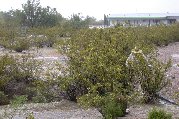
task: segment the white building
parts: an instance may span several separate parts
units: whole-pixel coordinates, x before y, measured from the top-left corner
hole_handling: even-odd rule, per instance
[[[147,13],[136,13],[134,14],[110,14],[105,17],[104,16],[104,21],[107,21],[105,22],[106,24],[104,25],[111,26],[119,25],[126,26],[130,25],[135,26],[148,26],[162,24],[167,24],[165,25],[171,24],[177,22],[179,22],[179,13],[149,13],[151,14]]]

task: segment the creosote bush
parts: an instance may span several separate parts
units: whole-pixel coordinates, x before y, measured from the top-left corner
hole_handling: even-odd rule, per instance
[[[0,105],[8,104],[14,97],[15,96],[21,96],[26,95],[28,100],[29,101],[41,103],[43,102],[47,102],[56,101],[62,99],[58,96],[58,92],[57,89],[53,87],[56,85],[55,81],[46,79],[46,81],[42,80],[40,80],[40,76],[42,64],[43,63],[32,58],[34,57],[29,55],[16,56],[4,55],[0,57]]]
[[[0,105],[4,105],[9,104],[9,100],[7,96],[7,95],[4,94],[4,92],[0,91]]]
[[[12,105],[10,106],[16,107],[20,106],[26,103],[27,101],[27,95],[23,95],[19,96],[14,95],[14,96],[10,103]]]
[[[101,108],[105,101],[105,97],[112,92],[115,98],[122,96],[127,100],[128,97],[131,93],[132,89],[132,84],[131,80],[129,80],[125,63],[127,58],[130,53],[131,49],[136,45],[144,50],[145,54],[153,51],[153,47],[143,42],[138,41],[133,35],[133,31],[129,28],[117,28],[115,29],[98,29],[88,30],[90,29],[80,31],[70,39],[65,41],[64,48],[65,46],[67,50],[62,49],[69,59],[67,62],[68,70],[68,75],[61,80],[62,87],[65,87],[67,94],[71,100],[79,102],[82,104],[87,103],[85,104],[89,106],[93,106]]]
[[[11,47],[9,48],[13,50],[14,50],[18,52],[21,52],[25,50],[28,50],[30,46],[29,41],[24,38],[23,39],[19,39],[15,40],[15,41]]]
[[[163,63],[158,61],[154,56],[147,57],[141,52],[143,51],[136,48],[134,49],[133,49],[126,62],[126,64],[128,68],[128,74],[133,82],[133,88],[139,90],[137,91],[141,91],[143,98],[143,102],[148,103],[150,103],[155,102],[157,95],[158,92],[162,89],[168,84],[168,80],[166,78],[165,73],[170,66],[171,62],[170,61],[166,64]]]
[[[24,50],[28,50],[30,46],[29,41],[24,38],[17,37],[17,38],[12,39],[10,40],[5,38],[0,40],[0,45],[1,45],[7,49],[16,51],[17,52],[22,52]]]
[[[85,29],[81,30],[75,34],[69,39],[63,42],[60,50],[68,57],[67,66],[68,68],[67,73],[68,75],[60,79],[61,87],[66,90],[68,98],[71,100],[76,101],[85,106],[94,106],[102,109],[102,107],[108,94],[112,93],[116,99],[119,96],[125,97],[126,101],[136,93],[135,89],[137,86],[141,88],[141,93],[143,98],[143,102],[148,103],[153,102],[157,94],[162,88],[166,86],[168,82],[165,76],[165,73],[170,64],[164,64],[158,61],[156,57],[156,45],[161,46],[177,40],[179,38],[176,34],[173,38],[171,34],[177,32],[178,27],[174,26],[168,26],[160,25],[162,26],[143,27],[139,27],[135,28],[131,27],[121,27],[105,29]],[[136,61],[132,65],[128,66],[126,65],[126,61],[134,47],[136,47],[142,51],[142,55],[138,54],[135,55]],[[143,55],[148,59],[144,58]],[[166,33],[169,35],[164,35]]]
[[[107,96],[105,96],[104,103],[102,106],[101,111],[105,118],[106,119],[116,119],[114,118],[125,116],[127,107],[127,102],[126,98],[122,97],[124,96],[118,96],[116,99],[115,95],[111,94]]]
[[[40,80],[34,80],[36,81],[32,81],[28,88],[26,88],[26,92],[28,96],[29,100],[31,100],[32,102],[41,103],[45,103],[47,102],[58,101],[62,99],[59,97],[59,93],[60,91],[54,87],[57,84],[53,81],[49,81],[49,80],[44,81]]]
[[[30,85],[33,80],[37,80],[38,79],[38,75],[40,63],[33,59],[32,58],[31,56],[18,56],[14,57],[14,56],[5,55],[0,57],[0,91],[6,95],[8,99],[9,100],[13,98],[15,94],[16,95],[24,95],[26,94],[25,89]],[[4,95],[3,97],[5,98]]]
[[[166,112],[166,111],[159,109],[153,108],[148,114],[148,119],[172,119],[172,114]]]

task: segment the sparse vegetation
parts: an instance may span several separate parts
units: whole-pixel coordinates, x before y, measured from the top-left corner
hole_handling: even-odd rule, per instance
[[[98,108],[106,119],[113,119],[125,115],[128,104],[131,100],[136,100],[141,99],[143,103],[151,103],[155,102],[158,94],[168,83],[165,73],[170,66],[170,61],[166,64],[157,60],[157,51],[156,47],[166,46],[170,43],[179,41],[179,24],[174,24],[169,26],[163,25],[144,27],[126,27],[116,26],[115,28],[95,29],[88,29],[89,22],[97,22],[94,18],[88,16],[84,19],[78,14],[73,14],[70,19],[65,19],[54,9],[49,7],[43,8],[37,0],[28,0],[23,6],[23,10],[12,10],[8,12],[1,12],[5,19],[5,20],[0,27],[0,46],[11,51],[13,50],[22,54],[17,56],[5,55],[0,56],[0,105],[5,105],[11,103],[19,105],[19,104],[28,102],[43,103],[62,100],[60,94],[63,93],[63,97],[76,102],[85,107],[94,107]],[[57,47],[64,56],[67,56],[67,60],[64,68],[63,75],[53,77],[53,80],[45,79],[41,80],[39,71],[42,70],[42,62],[37,61],[31,56],[21,52],[32,47],[43,48],[44,46],[51,47]],[[149,114],[148,118],[151,119],[156,118],[157,119],[163,118],[170,119],[172,115],[164,113],[164,111],[153,109]],[[24,24],[25,29],[24,31],[19,27]],[[29,115],[28,118],[33,119],[33,115]],[[140,95],[136,98],[134,94]],[[27,14],[30,12],[34,12],[31,14]],[[58,70],[62,70],[60,66]],[[48,79],[51,75],[49,73]]]
[[[148,117],[148,119],[172,119],[172,114],[170,114],[163,110],[154,108],[149,112]]]
[[[68,74],[62,81],[62,87],[65,87],[70,100],[77,101],[83,105],[94,106],[99,108],[103,105],[104,99],[108,94],[112,93],[115,98],[123,96],[127,99],[137,90],[134,89],[141,86],[141,92],[137,92],[143,95],[142,96],[143,102],[148,103],[154,102],[159,91],[168,84],[165,74],[170,63],[166,64],[159,62],[156,57],[155,46],[155,42],[151,41],[142,38],[142,34],[136,34],[135,30],[141,31],[139,32],[144,34],[144,30],[152,28],[145,28],[141,27],[137,28],[127,28],[117,27],[119,28],[108,29],[104,29],[82,30],[73,36],[67,41],[62,45],[68,46],[67,50],[61,49],[69,58],[68,65]],[[126,62],[132,50],[135,46],[139,48],[142,52],[135,55],[133,57],[134,62],[130,66],[126,66]],[[156,27],[156,32],[161,32],[157,31],[158,27],[162,29],[166,27],[160,26]],[[150,34],[145,36],[150,38]]]

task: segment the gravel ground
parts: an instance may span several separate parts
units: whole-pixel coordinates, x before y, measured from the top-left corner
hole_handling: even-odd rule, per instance
[[[170,68],[169,69],[167,73],[169,79],[171,84],[166,87],[166,88],[161,91],[161,94],[168,98],[169,99],[174,101],[179,104],[179,64],[178,66],[179,62],[179,42],[174,43],[167,45],[169,46],[159,48],[159,59],[164,62],[167,62],[170,58],[172,62],[172,67]]]
[[[179,119],[179,112],[178,114],[179,110],[179,107],[172,105],[136,105],[129,107],[130,112],[124,117],[120,117],[117,119],[147,119],[147,116],[150,110],[154,108],[161,109],[167,111],[167,112],[172,114],[172,118],[175,119]]]
[[[102,119],[102,116],[100,112],[95,109],[84,109],[80,107],[75,103],[65,100],[63,100],[59,102],[47,103],[39,103],[33,104],[35,103],[30,104],[26,104],[20,107],[16,108],[14,108],[6,106],[1,106],[0,109],[0,119],[9,119],[10,117],[13,119],[25,119],[28,115],[33,113],[35,119]],[[6,117],[4,112],[6,112],[8,116],[7,115]]]

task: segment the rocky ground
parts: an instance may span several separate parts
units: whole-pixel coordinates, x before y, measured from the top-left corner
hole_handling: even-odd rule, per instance
[[[21,108],[25,109],[22,113],[16,112],[15,113],[14,119],[24,119],[29,113],[33,112],[35,119],[101,119],[102,115],[95,109],[91,109],[85,110],[80,107],[76,104],[65,100],[63,100],[60,102],[41,104],[27,104]],[[177,64],[179,64],[179,43],[173,43],[167,46],[158,48],[159,58],[161,61],[165,62],[169,60],[170,58],[172,61],[172,67],[168,70],[167,74],[172,84],[168,86],[163,90],[161,92],[162,95],[169,100],[176,102],[174,103],[179,103],[179,91],[179,68]],[[162,103],[158,105],[134,105],[129,107],[130,112],[129,113],[126,117],[121,117],[118,119],[146,119],[148,113],[153,107],[157,107],[165,110],[173,114],[173,118],[175,119],[179,118],[179,106],[172,105],[168,103],[166,103],[162,101]],[[32,50],[27,53],[29,53],[36,54],[34,55],[37,60],[40,60],[44,61],[44,70],[48,69],[48,68],[52,67],[53,71],[56,71],[55,63],[59,63],[59,62],[63,64],[66,59],[67,58],[63,56],[58,53],[58,51],[52,48],[43,48],[38,50]],[[1,106],[0,109],[0,116],[4,113],[5,109],[8,110],[8,113],[12,111],[12,109],[6,106]],[[4,54],[9,52],[5,50],[4,50],[0,50],[0,55]],[[14,55],[18,53],[13,52],[10,54]],[[22,56],[23,53],[18,54]]]
[[[26,104],[22,106],[17,108],[13,108],[8,106],[1,106],[0,109],[0,119],[26,119],[31,113],[35,118],[36,119],[102,119],[102,116],[100,112],[95,109],[83,109],[80,107],[75,103],[65,100],[61,100],[60,102],[46,103],[39,103],[33,104],[35,103],[30,104]]]
[[[170,80],[170,85],[169,85],[164,89],[161,91],[161,94],[165,96],[167,98],[179,104],[179,42],[170,44],[167,46],[159,48],[159,59],[164,62],[167,62],[170,58],[172,62],[171,66],[172,65],[169,69],[167,73],[167,76]]]

